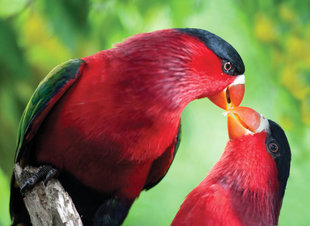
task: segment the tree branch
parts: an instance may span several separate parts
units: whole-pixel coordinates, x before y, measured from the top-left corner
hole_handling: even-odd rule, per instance
[[[46,186],[41,182],[36,185],[32,190],[26,193],[24,200],[25,205],[29,213],[33,226],[50,226],[54,225],[67,226],[82,226],[82,222],[80,217],[73,203],[71,198],[61,185],[59,181],[55,179],[51,179]],[[40,170],[40,168],[29,167],[21,168],[19,164],[15,164],[14,171],[16,180],[19,186],[23,185],[30,175]]]

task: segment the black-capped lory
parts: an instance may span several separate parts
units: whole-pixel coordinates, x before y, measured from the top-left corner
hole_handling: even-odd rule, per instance
[[[238,52],[228,43],[216,35],[203,29],[169,29],[136,35],[128,39],[112,48],[81,59],[70,60],[54,68],[38,86],[26,107],[20,123],[16,160],[23,168],[27,165],[37,166],[44,165],[58,169],[59,179],[72,198],[82,218],[84,225],[118,225],[122,223],[131,205],[143,189],[149,189],[154,186],[165,176],[175,156],[180,138],[180,120],[181,114],[186,105],[195,99],[207,97],[224,109],[229,105],[238,106],[243,98],[244,90],[244,64]],[[10,210],[14,225],[21,223],[29,223],[29,218],[22,202],[22,198],[13,175],[11,190]],[[22,186],[24,191],[29,188],[28,183]]]
[[[291,153],[288,141],[284,132],[278,124],[270,120],[265,119],[262,115],[251,109],[246,107],[234,107],[228,111],[228,130],[230,139],[226,146],[223,154],[204,180],[192,191],[188,195],[173,221],[171,226],[210,226],[217,225],[228,226],[253,225],[270,226],[277,225],[280,211],[290,169]]]

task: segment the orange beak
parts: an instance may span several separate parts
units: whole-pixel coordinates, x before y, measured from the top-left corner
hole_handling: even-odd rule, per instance
[[[234,82],[218,94],[209,98],[212,102],[221,108],[225,109],[226,110],[240,105],[244,96],[245,91],[244,76],[245,75],[241,75],[236,78]]]
[[[259,129],[264,129],[261,124],[262,124],[262,121],[268,121],[265,119],[258,113],[254,110],[250,108],[246,107],[235,107],[227,111],[228,115],[227,114],[228,120],[228,130],[229,138],[232,139],[239,138],[245,135],[260,132],[261,130]]]

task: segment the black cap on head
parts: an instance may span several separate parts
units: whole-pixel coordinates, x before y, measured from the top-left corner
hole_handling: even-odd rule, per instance
[[[278,124],[271,120],[268,120],[269,124],[270,132],[267,137],[266,140],[265,144],[268,151],[273,157],[276,163],[278,171],[278,177],[280,184],[280,194],[282,198],[284,195],[288,177],[289,177],[290,167],[291,157],[291,153],[289,144],[286,136],[284,131],[283,130]]]
[[[199,39],[223,61],[223,65],[227,62],[231,63],[233,67],[229,72],[225,71],[224,72],[231,75],[237,75],[244,74],[245,69],[244,64],[240,56],[236,50],[227,42],[213,33],[201,29],[191,28],[179,28],[181,29],[176,29],[182,32],[195,37]]]

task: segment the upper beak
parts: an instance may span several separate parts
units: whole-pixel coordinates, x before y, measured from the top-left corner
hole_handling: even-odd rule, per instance
[[[229,138],[232,139],[239,138],[245,135],[250,134],[261,132],[262,130],[266,130],[270,127],[269,126],[268,120],[254,110],[250,108],[246,107],[235,107],[231,109],[230,108],[227,112],[228,122],[228,130]]]
[[[244,96],[245,88],[245,79],[244,75],[240,75],[234,80],[235,81],[218,94],[209,98],[213,103],[222,108],[226,110],[232,107],[239,106]]]

